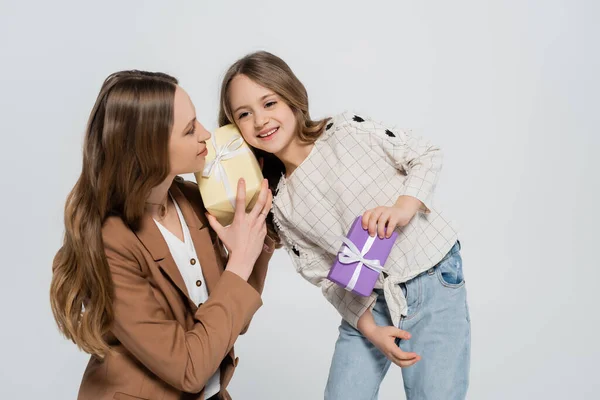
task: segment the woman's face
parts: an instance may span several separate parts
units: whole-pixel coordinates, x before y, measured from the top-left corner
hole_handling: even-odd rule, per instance
[[[203,170],[207,151],[206,141],[210,138],[210,134],[196,119],[196,114],[194,105],[188,95],[181,87],[177,86],[174,99],[174,120],[169,142],[170,173],[173,175],[198,172]]]
[[[273,91],[256,83],[244,75],[236,75],[229,84],[228,95],[234,121],[247,143],[252,146],[270,153],[279,154],[294,140],[297,124],[295,115],[287,103]]]

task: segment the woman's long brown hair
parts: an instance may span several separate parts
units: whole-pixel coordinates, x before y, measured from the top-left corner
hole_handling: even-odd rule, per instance
[[[133,230],[138,229],[144,210],[144,203],[152,188],[166,179],[169,171],[168,143],[173,121],[173,106],[177,80],[167,74],[138,71],[122,71],[110,75],[103,84],[88,121],[84,142],[82,172],[66,201],[64,213],[65,232],[63,244],[53,260],[53,274],[50,291],[51,308],[60,331],[86,352],[103,358],[109,350],[105,337],[113,319],[113,286],[104,248],[101,229],[106,217],[117,214]]]

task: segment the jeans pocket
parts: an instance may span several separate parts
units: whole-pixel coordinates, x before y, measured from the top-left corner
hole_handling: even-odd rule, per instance
[[[437,265],[436,272],[441,284],[447,287],[456,288],[463,286],[465,282],[463,273],[462,258],[459,251],[457,251],[447,257]]]

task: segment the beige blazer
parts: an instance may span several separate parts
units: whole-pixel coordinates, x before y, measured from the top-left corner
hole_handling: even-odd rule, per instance
[[[223,271],[228,260],[223,245],[209,225],[204,214],[205,210],[195,183],[177,177],[170,190],[180,207],[192,237],[209,293],[209,299],[198,307],[189,298],[184,281],[163,237],[150,216],[145,217],[139,230],[134,233],[119,217],[111,216],[104,222],[102,232],[105,249],[114,285],[114,322],[106,338],[113,351],[102,360],[92,356],[84,373],[78,396],[79,400],[138,399],[155,400],[204,399],[203,387],[211,376],[220,368],[221,386],[220,399],[231,399],[226,389],[238,363],[233,346],[239,335],[244,333],[252,317],[262,304],[260,295],[275,242],[268,235],[265,241],[266,246],[256,263],[252,275],[247,282],[231,272]]]

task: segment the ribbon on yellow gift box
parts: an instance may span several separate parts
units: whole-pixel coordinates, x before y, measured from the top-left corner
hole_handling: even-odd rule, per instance
[[[204,171],[195,173],[195,175],[204,205],[208,212],[215,217],[224,227],[232,223],[235,210],[235,202],[238,180],[244,178],[246,185],[246,210],[249,211],[254,205],[259,194],[263,177],[259,164],[251,149],[243,139],[239,131],[233,124],[221,127],[211,134],[211,139],[207,143],[208,152]]]

